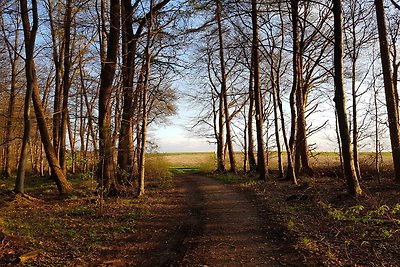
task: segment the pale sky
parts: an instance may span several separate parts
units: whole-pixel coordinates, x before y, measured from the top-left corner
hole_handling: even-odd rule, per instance
[[[154,136],[156,142],[158,146],[158,151],[161,152],[210,152],[215,150],[215,146],[208,144],[206,139],[193,136],[185,129],[179,125],[170,125],[168,126],[161,126],[151,131],[151,135]]]
[[[149,133],[151,139],[154,139],[158,147],[158,152],[211,152],[215,151],[215,145],[208,142],[206,138],[199,137],[196,133],[196,129],[191,131],[187,130],[192,126],[191,118],[197,115],[195,110],[190,105],[184,97],[180,96],[180,98],[177,102],[177,114],[169,118],[165,125],[155,125],[150,126]],[[178,94],[182,93],[178,88]]]

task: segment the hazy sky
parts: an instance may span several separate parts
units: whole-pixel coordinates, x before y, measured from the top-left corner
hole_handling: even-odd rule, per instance
[[[159,152],[207,152],[215,150],[215,146],[208,144],[206,139],[193,136],[185,129],[180,125],[170,125],[164,127],[162,126],[158,127],[151,132],[151,135],[154,136],[156,143],[157,143]]]
[[[187,99],[183,96],[182,89],[178,89],[179,100],[177,102],[177,108],[178,106],[177,114],[169,118],[165,125],[155,126],[151,126],[149,130],[150,138],[154,139],[154,140],[158,146],[158,152],[210,152],[215,151],[215,145],[208,142],[205,138],[199,137],[196,133],[196,129],[190,130],[192,125],[191,118],[198,115],[193,107],[193,103],[189,103]]]

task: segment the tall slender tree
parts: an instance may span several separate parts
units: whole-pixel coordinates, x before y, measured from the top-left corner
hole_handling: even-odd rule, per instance
[[[343,56],[344,58],[343,47],[343,21],[342,0],[334,0],[333,3],[334,25],[335,44],[334,45],[334,64],[335,72],[334,76],[335,90],[335,95],[334,99],[338,120],[343,160],[343,167],[349,193],[354,196],[358,196],[362,194],[362,192],[355,169],[353,156],[352,154],[350,142],[350,136],[346,112],[346,102],[344,89]]]
[[[71,84],[71,72],[71,26],[73,18],[73,0],[67,0],[65,4],[64,26],[63,24],[64,32],[63,38],[64,42],[63,72],[62,83],[62,100],[61,119],[61,123],[59,131],[59,162],[64,174],[67,172],[66,167],[66,141],[68,120],[68,105],[69,95]]]
[[[24,193],[24,187],[28,145],[29,143],[31,130],[30,105],[32,97],[34,78],[34,51],[37,31],[39,22],[38,15],[37,0],[32,0],[31,2],[32,18],[30,19],[27,0],[20,0],[20,8],[23,27],[25,48],[25,71],[27,83],[24,106],[24,131],[19,161],[15,190],[18,193]],[[32,19],[32,25],[30,24]]]
[[[260,73],[259,50],[258,8],[256,0],[251,0],[252,12],[252,32],[253,30],[252,39],[252,56],[254,83],[254,89],[255,109],[256,121],[257,143],[257,163],[258,171],[260,175],[260,179],[265,180],[268,178],[268,166],[266,166],[266,155],[264,142],[263,119],[263,110],[261,89],[260,82]]]
[[[148,104],[147,106],[148,98],[148,92],[149,82],[151,67],[151,41],[152,37],[153,17],[153,0],[150,0],[149,16],[147,19],[147,25],[148,29],[146,41],[146,45],[144,53],[144,68],[142,90],[142,114],[141,137],[141,142],[139,164],[139,173],[140,173],[138,190],[137,195],[138,196],[145,194],[145,175],[146,145],[147,135],[148,113]]]
[[[106,60],[102,64],[100,78],[99,105],[99,154],[100,156],[98,170],[98,181],[110,195],[119,193],[119,186],[114,171],[113,146],[111,120],[111,98],[113,91],[113,85],[116,69],[118,54],[120,30],[120,0],[111,0],[109,5],[110,11],[110,17],[109,28],[106,51]]]
[[[24,119],[27,120],[24,129],[24,137],[23,142],[28,143],[31,125],[29,117],[30,111],[30,100],[32,100],[41,137],[42,142],[44,146],[47,159],[54,176],[54,178],[60,193],[66,193],[71,192],[72,188],[62,170],[59,163],[55,150],[51,143],[50,136],[48,132],[45,117],[45,113],[42,104],[36,74],[34,60],[34,51],[36,38],[36,34],[38,29],[38,12],[36,0],[32,0],[31,4],[32,20],[32,28],[30,25],[29,10],[26,0],[20,0],[20,5],[23,27],[24,31],[25,49],[26,56],[25,61],[25,69],[27,81],[27,91],[25,101]],[[24,193],[24,183],[26,163],[26,147],[21,150],[20,163],[18,169],[15,192]]]
[[[222,9],[222,5],[220,0],[216,0],[216,17],[218,28],[219,52],[220,63],[221,75],[221,100],[223,104],[223,108],[225,120],[226,134],[226,140],[228,149],[230,166],[230,171],[235,173],[237,172],[236,165],[236,161],[234,155],[233,143],[232,138],[231,124],[229,112],[228,98],[227,87],[227,75],[225,65],[224,43],[223,38],[223,32],[221,19]]]
[[[395,90],[393,84],[389,50],[387,37],[386,20],[383,2],[383,0],[375,0],[376,14],[378,28],[380,49],[384,83],[386,102],[387,111],[388,115],[389,127],[391,143],[392,155],[394,167],[395,175],[395,180],[400,183],[400,135],[399,116],[399,112],[397,96],[398,94]]]
[[[299,53],[298,21],[299,0],[291,0],[292,27],[293,37],[293,54],[292,58],[293,72],[293,82],[292,87],[289,98],[290,102],[291,118],[291,131],[287,149],[288,150],[287,157],[287,165],[286,179],[291,181],[295,184],[297,184],[297,180],[294,163],[294,159],[296,147],[295,145],[296,141],[296,123],[297,119],[296,108],[296,94],[299,87],[298,85],[299,81]]]

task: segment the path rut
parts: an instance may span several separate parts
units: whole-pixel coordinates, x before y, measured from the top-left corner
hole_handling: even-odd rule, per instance
[[[247,191],[234,186],[225,184],[212,178],[200,175],[183,175],[175,178],[175,188],[169,193],[167,206],[155,211],[149,219],[137,227],[143,230],[141,240],[136,240],[134,245],[129,248],[131,252],[135,252],[133,256],[131,266],[303,266],[301,259],[283,233],[284,229],[272,219],[274,215],[269,212],[268,207],[262,204],[254,192]]]

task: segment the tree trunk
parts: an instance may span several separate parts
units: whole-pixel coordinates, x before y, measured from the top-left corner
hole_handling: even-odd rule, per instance
[[[43,107],[41,101],[39,88],[37,82],[34,66],[33,64],[33,73],[34,77],[33,84],[33,94],[32,98],[36,116],[38,126],[48,162],[52,172],[53,178],[54,178],[59,192],[62,194],[68,193],[72,191],[72,188],[70,184],[67,180],[65,175],[59,163],[57,155],[55,150],[51,142],[50,134],[49,134],[46,123],[46,115]]]
[[[152,31],[153,9],[153,0],[150,0],[150,9],[149,13],[150,15],[148,19],[148,30],[146,43],[146,47],[144,53],[144,62],[146,67],[145,69],[143,85],[142,90],[143,88],[142,103],[142,113],[141,142],[141,150],[140,155],[139,170],[140,174],[138,188],[137,196],[141,196],[145,194],[145,167],[146,151],[147,129],[147,123],[148,113],[147,109],[148,93],[149,82],[151,67],[151,50],[150,52],[151,46]]]
[[[272,79],[272,89],[273,103],[274,123],[275,136],[276,140],[278,161],[278,177],[281,178],[283,177],[283,170],[281,144],[279,134],[279,121],[278,112],[277,93],[277,83],[275,82],[273,76]]]
[[[305,50],[304,33],[302,28],[302,33],[300,37],[298,33],[300,32],[296,31],[296,38],[295,47],[297,56],[296,57],[296,68],[295,72],[297,79],[296,84],[297,86],[295,96],[296,98],[297,122],[295,141],[295,167],[296,175],[301,174],[313,175],[313,171],[309,163],[307,137],[306,126],[306,111],[307,103],[308,87],[303,78],[304,72],[304,52]],[[299,28],[298,21],[299,17],[298,12],[299,8],[298,5],[299,1],[297,0],[293,12],[293,19],[296,24],[295,27]]]
[[[362,191],[355,171],[354,162],[351,150],[350,141],[350,137],[346,112],[344,87],[343,58],[343,33],[342,0],[334,0],[333,4],[334,24],[335,43],[334,46],[334,60],[335,74],[334,78],[335,86],[335,95],[334,100],[338,117],[339,130],[342,143],[342,149],[344,172],[349,193],[354,196],[358,196],[362,194]]]
[[[118,146],[118,178],[121,183],[125,183],[132,180],[132,173],[134,153],[133,140],[133,130],[132,126],[134,113],[132,109],[134,93],[133,84],[135,62],[136,44],[137,41],[134,39],[132,19],[133,8],[130,0],[123,0],[123,4],[121,9],[122,31],[122,54],[123,62],[122,66],[123,92],[123,110]]]
[[[253,70],[252,68],[253,62],[251,62],[250,70],[249,85],[249,101],[248,122],[248,126],[247,124],[248,130],[248,153],[249,171],[252,172],[256,172],[257,170],[257,165],[256,160],[254,154],[254,136],[253,132],[254,130],[253,125],[254,107],[254,103],[253,74]]]
[[[296,168],[296,174],[303,173],[311,176],[313,175],[313,171],[309,164],[308,149],[306,127],[306,119],[305,112],[306,106],[304,94],[307,92],[303,92],[304,88],[301,86],[297,88],[296,96],[297,114],[297,121],[296,144],[296,157],[298,157],[298,165]],[[302,84],[301,79],[298,85]]]
[[[395,176],[395,180],[400,183],[400,138],[399,115],[398,107],[397,102],[397,95],[394,89],[392,78],[391,68],[388,44],[387,38],[386,21],[385,13],[384,11],[383,0],[375,0],[376,12],[379,37],[380,48],[382,67],[384,82],[386,102],[387,111],[388,115],[389,127],[393,160]]]
[[[236,161],[234,156],[234,152],[232,139],[231,126],[229,111],[228,99],[227,92],[227,76],[225,68],[225,63],[224,46],[222,29],[221,14],[222,5],[220,0],[216,0],[216,16],[218,27],[219,51],[220,60],[221,76],[221,98],[223,98],[224,114],[225,118],[226,136],[226,141],[228,149],[230,165],[230,171],[234,173],[238,172],[237,171],[236,166]]]
[[[352,74],[351,88],[352,92],[352,100],[353,126],[352,137],[353,145],[352,149],[353,151],[354,163],[357,176],[360,181],[361,175],[359,163],[358,150],[358,133],[357,110],[357,103],[356,80],[356,74],[357,52],[356,37],[357,39],[356,32],[357,32],[355,19],[352,15],[352,45],[352,53],[351,51],[352,66],[351,70]]]
[[[226,171],[225,165],[224,148],[225,141],[224,140],[224,116],[225,114],[224,109],[223,98],[221,93],[219,93],[218,96],[219,100],[218,121],[218,126],[219,130],[217,136],[217,168],[218,172],[223,173],[227,172]]]
[[[80,57],[79,63],[80,83],[81,87],[82,97],[84,100],[85,106],[87,110],[87,114],[88,120],[87,125],[88,123],[88,131],[87,136],[91,135],[93,146],[93,152],[96,154],[98,150],[97,142],[97,138],[96,134],[94,130],[93,121],[93,115],[92,117],[93,111],[93,104],[95,103],[91,103],[88,98],[85,83],[85,77],[84,68],[82,62],[82,58]],[[88,140],[85,145],[88,146]]]
[[[136,0],[132,6],[131,0],[123,0],[121,8],[122,43],[122,73],[123,95],[123,107],[121,125],[119,133],[117,166],[118,164],[118,179],[123,183],[130,182],[134,175],[134,165],[135,155],[133,137],[133,122],[137,105],[137,101],[133,84],[136,64],[135,59],[138,41],[142,34],[142,32],[150,16],[150,12],[146,14],[140,19],[135,34],[133,28],[134,23],[132,15],[140,1]],[[156,12],[166,5],[170,0],[164,0],[153,7],[153,13]]]
[[[374,101],[375,121],[375,168],[376,174],[378,178],[378,182],[381,183],[380,170],[380,163],[379,159],[380,151],[379,130],[379,122],[378,115],[379,117],[378,108],[378,100],[377,98],[378,92],[376,88],[374,83]]]
[[[20,0],[20,7],[23,26],[25,47],[25,70],[27,86],[26,90],[24,106],[24,130],[20,155],[15,188],[15,193],[24,193],[24,187],[26,167],[27,156],[31,130],[30,109],[30,104],[32,96],[34,84],[34,51],[37,29],[38,31],[38,13],[36,0],[32,0],[32,27],[30,22],[28,5],[26,0]]]
[[[257,143],[257,157],[258,161],[257,163],[260,179],[265,180],[268,178],[268,168],[266,165],[266,159],[264,142],[263,125],[263,110],[262,97],[260,85],[260,74],[259,51],[259,43],[258,20],[257,0],[251,0],[252,8],[252,26],[253,30],[252,49],[254,79],[255,110],[256,112],[256,121]]]
[[[66,8],[64,18],[64,56],[63,61],[64,65],[64,69],[62,85],[62,99],[61,122],[59,136],[60,140],[59,141],[60,146],[59,149],[59,163],[65,175],[67,173],[66,166],[66,138],[68,119],[68,104],[70,85],[71,87],[70,79],[70,75],[71,63],[70,54],[71,50],[70,45],[71,36],[72,10],[72,0],[67,0],[66,4]]]
[[[120,26],[120,0],[110,0],[110,22],[109,33],[107,43],[107,50],[106,61],[102,63],[100,79],[99,106],[99,148],[100,160],[98,170],[98,180],[110,196],[119,192],[119,186],[114,171],[113,147],[111,123],[111,97],[113,90],[113,84],[116,68],[118,54],[118,50]]]
[[[76,161],[77,155],[75,146],[76,136],[77,120],[75,120],[74,127],[75,128],[72,128],[71,123],[71,121],[68,114],[67,119],[67,128],[70,146],[71,160],[71,173],[74,174],[76,173],[76,167],[77,163]]]
[[[53,60],[55,68],[55,85],[54,94],[53,111],[53,115],[52,122],[53,120],[52,131],[53,145],[58,157],[60,150],[61,145],[60,142],[60,138],[62,114],[62,85],[63,67],[62,60],[64,53],[64,47],[61,43],[61,38],[58,34],[56,25],[57,23],[54,19],[54,14],[56,13],[54,9],[53,1],[48,1],[48,12],[50,28],[51,35],[53,44],[52,43],[52,48]]]
[[[292,89],[290,93],[290,97],[291,123],[291,134],[289,139],[289,143],[287,149],[287,160],[288,164],[287,168],[286,177],[287,180],[291,180],[295,184],[297,184],[297,179],[294,166],[295,145],[296,129],[296,108],[295,100],[296,92],[298,89],[298,63],[299,50],[298,31],[298,0],[291,0],[292,21],[293,41],[293,82]]]
[[[16,82],[17,76],[17,67],[16,69],[17,60],[19,57],[17,52],[11,47],[7,46],[9,54],[9,57],[11,65],[11,75],[10,92],[10,96],[8,104],[7,119],[5,138],[6,143],[5,146],[5,156],[4,173],[6,177],[10,177],[12,172],[11,167],[11,150],[13,141],[12,140],[12,132],[15,109],[14,109],[16,94],[17,80]],[[18,44],[18,31],[16,31],[16,34],[14,46],[16,48]]]

